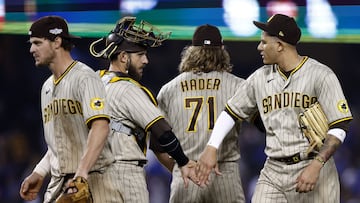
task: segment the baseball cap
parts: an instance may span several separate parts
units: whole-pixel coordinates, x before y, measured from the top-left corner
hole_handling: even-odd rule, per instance
[[[280,14],[275,14],[268,19],[266,23],[265,23],[254,21],[253,22],[258,28],[268,33],[273,36],[277,37],[283,41],[293,45],[296,45],[300,39],[301,35],[301,31],[296,22],[293,18],[286,15]]]
[[[30,37],[43,37],[52,40],[56,38],[58,36],[65,38],[80,38],[80,37],[69,34],[68,27],[66,20],[59,16],[46,16],[40,18],[34,22],[31,26],[29,30],[29,33]]]
[[[221,34],[219,29],[213,25],[205,24],[204,25],[198,26],[195,31],[192,40],[192,45],[195,46],[219,46],[223,45],[223,42]]]

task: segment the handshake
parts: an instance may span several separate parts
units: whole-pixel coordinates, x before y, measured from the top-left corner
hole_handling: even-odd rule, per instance
[[[221,171],[220,173],[218,166],[217,168],[217,149],[213,147],[208,145],[203,152],[197,162],[190,160],[187,164],[182,167],[180,167],[181,174],[184,181],[185,188],[187,188],[189,181],[191,181],[197,185],[201,187],[203,187],[209,184],[209,176],[213,169],[216,175],[221,175]]]

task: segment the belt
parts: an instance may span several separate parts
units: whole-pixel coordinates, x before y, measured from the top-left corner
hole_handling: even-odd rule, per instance
[[[117,162],[127,164],[132,164],[140,167],[144,167],[147,163],[147,160],[117,160]]]
[[[286,163],[288,165],[290,165],[298,163],[301,161],[306,160],[313,159],[316,155],[316,153],[312,152],[310,153],[309,153],[307,157],[303,157],[305,156],[301,153],[298,153],[288,157],[280,157],[276,158],[274,157],[270,157],[270,159],[281,162]]]

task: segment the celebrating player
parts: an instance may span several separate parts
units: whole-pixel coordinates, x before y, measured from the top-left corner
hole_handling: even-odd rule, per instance
[[[191,45],[184,48],[179,68],[180,74],[171,81],[162,87],[158,95],[159,106],[163,111],[167,119],[173,127],[173,129],[183,147],[185,153],[191,159],[198,160],[201,152],[207,144],[209,137],[217,116],[216,113],[224,109],[227,100],[234,95],[239,85],[244,80],[231,74],[232,68],[228,51],[224,47],[221,34],[218,28],[212,25],[205,24],[200,26],[195,30]],[[201,188],[194,184],[190,184],[190,188],[184,189],[180,172],[177,165],[170,159],[160,153],[155,153],[160,161],[171,171],[173,176],[171,186],[170,202],[245,202],[241,181],[238,162],[240,155],[237,142],[241,123],[237,122],[224,141],[224,147],[219,149],[219,167],[220,171],[216,169],[218,176],[212,176],[209,187]],[[219,175],[221,171],[223,175]]]
[[[144,203],[149,202],[149,196],[145,176],[145,172],[143,166],[147,163],[146,156],[146,146],[147,134],[151,133],[151,143],[156,142],[157,146],[173,157],[179,165],[186,185],[188,184],[188,179],[197,180],[195,176],[195,162],[190,160],[185,155],[179,142],[158,108],[156,99],[150,91],[139,82],[142,77],[144,67],[148,64],[147,51],[147,47],[158,47],[169,37],[170,33],[163,33],[147,22],[141,21],[139,25],[135,25],[136,17],[124,17],[118,21],[114,29],[110,32],[108,36],[95,41],[90,46],[90,51],[94,57],[102,57],[110,60],[110,65],[108,70],[101,70],[100,75],[106,87],[106,99],[109,105],[111,117],[111,127],[110,140],[113,152],[120,169],[118,172],[121,176],[122,192],[125,202],[140,202]],[[106,45],[99,53],[96,50],[99,45]]]
[[[260,174],[252,199],[253,203],[274,202],[340,202],[340,192],[339,179],[334,161],[332,156],[345,138],[349,123],[352,117],[339,81],[333,71],[325,65],[307,56],[299,56],[296,47],[301,35],[301,31],[293,18],[280,14],[275,14],[266,23],[254,22],[256,26],[262,30],[261,39],[258,48],[265,65],[254,72],[241,86],[234,97],[228,101],[225,109],[215,123],[214,129],[208,144],[201,155],[197,169],[201,184],[206,181],[211,169],[215,166],[217,150],[225,136],[236,120],[245,119],[255,111],[259,111],[266,130],[266,145],[265,152],[268,157]],[[322,107],[329,123],[329,131],[322,147],[306,156],[306,152],[309,146],[308,140],[302,133],[298,119],[298,115],[317,101]]]
[[[107,138],[109,131],[109,117],[106,109],[104,87],[99,77],[90,67],[72,58],[70,54],[75,36],[69,34],[67,23],[64,19],[58,16],[46,16],[39,19],[32,24],[29,31],[31,48],[30,52],[33,56],[37,67],[45,66],[51,70],[52,74],[44,83],[41,90],[41,104],[44,134],[48,149],[46,153],[30,175],[23,182],[20,189],[20,196],[25,200],[33,200],[37,197],[45,176],[50,174],[51,178],[44,197],[44,202],[54,202],[61,194],[66,182],[76,177],[81,177],[89,182],[94,202],[122,202],[122,197],[118,191],[121,186],[113,179],[116,175],[114,168],[114,158],[107,143]]]

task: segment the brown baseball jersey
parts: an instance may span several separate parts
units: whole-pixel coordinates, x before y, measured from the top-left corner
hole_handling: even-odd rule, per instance
[[[226,72],[214,72],[202,73],[184,72],[179,75],[161,88],[157,97],[160,108],[173,128],[173,131],[179,140],[186,155],[193,160],[198,160],[200,154],[205,147],[209,139],[216,119],[218,115],[224,108],[227,100],[234,95],[239,85],[244,80]],[[206,189],[202,189],[194,184],[190,184],[189,188],[185,189],[183,183],[180,171],[176,165],[173,171],[173,179],[171,185],[171,189],[170,202],[244,202],[244,196],[241,184],[238,162],[240,155],[238,145],[238,137],[241,123],[237,122],[235,126],[226,137],[218,151],[218,159],[223,176],[215,177],[211,176],[211,185]]]
[[[51,179],[45,197],[45,202],[53,202],[60,192],[64,185],[67,176],[72,177],[76,171],[87,144],[87,138],[89,130],[89,125],[92,120],[98,118],[109,118],[104,100],[105,96],[104,88],[97,74],[90,68],[86,65],[78,61],[74,61],[61,76],[59,79],[55,80],[53,76],[50,76],[43,85],[41,92],[41,105],[45,139],[48,146],[48,151],[43,159],[50,159],[46,163],[50,163],[50,167]],[[121,202],[122,196],[116,194],[117,187],[120,186],[116,182],[111,180],[113,176],[112,170],[108,170],[109,166],[114,162],[114,158],[110,150],[110,144],[105,146],[94,167],[90,170],[88,179],[95,202],[100,202],[104,200],[114,200],[106,202]],[[101,190],[110,187],[115,187],[110,191],[104,194]]]
[[[111,147],[116,159],[116,163],[120,165],[122,169],[120,174],[123,174],[121,178],[123,195],[125,202],[149,202],[149,194],[147,188],[144,169],[142,164],[139,165],[139,161],[146,163],[146,148],[142,148],[136,140],[134,129],[140,128],[146,134],[154,123],[160,119],[164,118],[156,105],[157,105],[156,99],[148,89],[128,76],[124,74],[105,71],[100,71],[101,76],[107,93],[106,100],[108,103],[112,122],[120,123],[130,129],[132,129],[128,132],[120,131],[120,132],[115,129],[111,130],[110,139]]]
[[[351,120],[352,116],[348,107],[346,100],[339,82],[333,71],[328,67],[311,58],[304,57],[301,63],[287,76],[278,69],[277,65],[266,65],[254,72],[239,89],[233,98],[228,101],[227,106],[228,111],[238,118],[245,119],[255,111],[259,110],[264,125],[266,130],[266,145],[265,152],[268,157],[288,157],[300,152],[306,151],[309,145],[308,140],[303,136],[299,125],[298,118],[299,113],[317,101],[320,103],[328,119],[330,128],[335,124],[342,121]],[[275,161],[271,159],[267,160],[258,181],[253,198],[253,202],[265,202],[265,198],[275,198],[280,202],[340,202],[338,174],[332,157],[325,165],[321,171],[319,179],[313,192],[302,194],[295,192],[296,183],[295,180],[303,169],[309,164],[309,161],[302,161],[297,164],[289,165]]]

